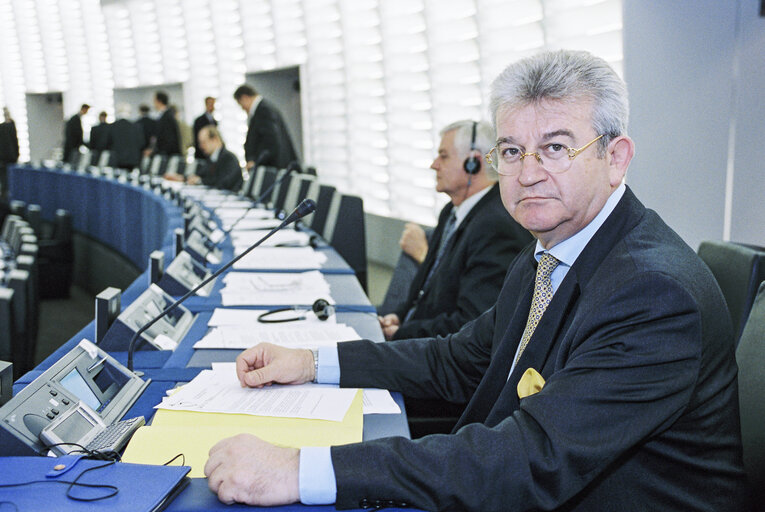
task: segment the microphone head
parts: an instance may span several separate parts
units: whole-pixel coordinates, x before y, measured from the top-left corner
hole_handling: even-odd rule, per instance
[[[316,207],[316,203],[311,199],[306,198],[298,205],[284,222],[285,225],[294,222],[315,211]]]

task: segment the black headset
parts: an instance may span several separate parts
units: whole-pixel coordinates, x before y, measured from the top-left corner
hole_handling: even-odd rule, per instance
[[[466,173],[472,176],[478,173],[481,167],[481,163],[479,157],[475,156],[474,154],[476,150],[475,142],[476,138],[477,126],[478,123],[474,121],[473,123],[470,147],[470,155],[465,161],[463,166]]]
[[[297,316],[272,319],[268,317],[274,314],[287,311],[299,311],[298,307],[283,307],[266,311],[258,316],[258,321],[262,323],[280,323],[305,320],[307,309]],[[335,313],[335,307],[324,299],[317,299],[310,308],[319,320],[325,321]]]

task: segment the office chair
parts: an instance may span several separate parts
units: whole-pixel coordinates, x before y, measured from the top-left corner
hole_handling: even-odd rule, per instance
[[[38,255],[38,267],[41,298],[57,298],[68,297],[72,280],[74,261],[73,234],[73,221],[71,213],[60,208],[56,213],[52,238],[39,240]]]
[[[336,193],[331,203],[322,235],[325,240],[337,251],[354,271],[358,280],[365,292],[367,291],[367,261],[365,227],[365,220],[363,206],[363,200],[358,196]]]
[[[382,303],[378,308],[378,314],[383,315],[395,312],[406,300],[408,296],[410,286],[419,269],[420,265],[416,260],[401,250],[399,257],[395,266],[385,295]],[[425,230],[428,241],[429,241],[433,231],[432,227]]]
[[[699,245],[698,254],[711,270],[724,295],[731,317],[734,330],[734,339],[737,344],[747,319],[760,283],[765,279],[765,252],[753,248],[730,242],[716,241],[704,241]]]
[[[765,282],[759,288],[750,314],[745,324],[736,353],[736,358],[739,368],[738,379],[741,426],[744,462],[752,499],[752,510],[759,510],[765,500],[765,428],[763,424],[765,417]]]

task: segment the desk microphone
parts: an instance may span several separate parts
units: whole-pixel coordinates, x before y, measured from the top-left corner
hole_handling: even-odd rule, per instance
[[[133,357],[137,341],[141,334],[183,302],[221,274],[246,255],[261,244],[272,235],[286,226],[311,213],[316,209],[316,205],[314,201],[310,199],[304,199],[295,209],[280,225],[273,229],[259,240],[208,277],[172,304],[163,310],[161,313],[145,324],[135,333],[130,342],[128,348],[128,357],[127,364],[128,370],[133,371]]]

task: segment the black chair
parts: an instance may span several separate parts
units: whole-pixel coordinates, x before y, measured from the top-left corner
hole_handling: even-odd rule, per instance
[[[317,205],[316,209],[309,220],[310,222],[310,228],[317,233],[324,234],[326,224],[330,208],[333,202],[336,191],[335,187],[330,185],[319,185],[318,193],[314,199]]]
[[[408,297],[410,286],[419,269],[420,265],[416,260],[404,252],[401,251],[392,275],[382,304],[377,308],[380,315],[396,312]],[[431,227],[426,230],[426,236],[429,240],[433,230]]]
[[[288,171],[282,169],[278,174],[279,179],[283,178],[281,182],[276,185],[271,195],[273,203],[273,209],[278,212],[279,211],[285,210],[286,199],[292,183],[296,179],[294,174],[291,173],[285,176],[282,174]]]
[[[326,224],[322,233],[323,237],[344,259],[354,271],[359,282],[364,290],[367,291],[367,263],[365,225],[363,205],[363,200],[358,196],[343,194],[336,194],[330,206]]]
[[[36,204],[28,204],[26,211],[26,220],[34,230],[38,237],[40,237],[42,233],[42,229],[43,223],[41,213],[41,206]]]
[[[765,283],[760,286],[748,319],[744,327],[736,353],[739,370],[738,378],[740,411],[744,461],[749,486],[752,498],[752,510],[761,510],[765,500]]]
[[[711,270],[724,295],[732,320],[734,331],[734,339],[737,344],[747,319],[760,283],[765,279],[765,252],[753,248],[730,242],[716,241],[704,241],[699,245],[698,254]]]
[[[73,235],[73,222],[71,213],[60,208],[56,213],[52,238],[39,240],[38,256],[38,267],[41,298],[61,298],[69,296],[69,290],[72,283],[74,260]]]

